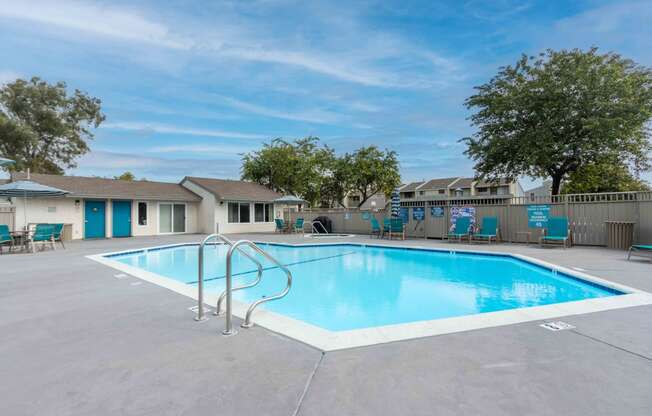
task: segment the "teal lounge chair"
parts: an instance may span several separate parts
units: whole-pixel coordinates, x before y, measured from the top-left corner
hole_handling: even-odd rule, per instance
[[[548,221],[548,226],[545,235],[541,236],[539,241],[541,246],[545,243],[552,243],[556,244],[561,243],[565,249],[570,244],[570,237],[569,226],[567,217],[550,217]]]
[[[405,238],[405,229],[404,224],[402,218],[393,218],[390,220],[389,239],[391,240],[393,235],[399,235],[403,241]]]
[[[484,217],[482,220],[482,226],[479,232],[471,235],[472,240],[482,241],[486,241],[487,243],[491,243],[491,241],[497,242],[497,238],[499,233],[498,218],[496,217]]]
[[[304,219],[302,218],[298,218],[295,220],[295,224],[293,226],[293,230],[295,233],[299,233],[299,232],[303,233],[304,231]]]
[[[652,245],[632,245],[629,249],[628,251],[627,260],[629,260],[633,253],[633,255],[641,257],[647,257],[652,258]]]
[[[391,227],[391,219],[389,218],[384,218],[383,221],[383,232],[382,237],[389,236],[389,234]]]
[[[9,245],[9,252],[13,251],[14,245],[14,240],[12,236],[11,235],[8,225],[4,224],[0,224],[0,254],[2,254],[2,246],[5,245]]]
[[[65,250],[65,246],[62,237],[62,235],[64,224],[60,223],[61,224],[54,224],[53,227],[53,238],[54,242],[59,242]]]
[[[31,251],[35,252],[36,243],[40,243],[44,246],[46,243],[50,243],[52,248],[55,249],[54,242],[54,225],[48,224],[37,224],[34,232],[29,238],[29,244],[31,247]]]
[[[377,238],[381,238],[382,234],[382,230],[378,221],[375,217],[371,217],[370,222],[371,226],[371,230],[370,237],[372,237],[376,234]]]
[[[470,237],[471,218],[464,216],[456,219],[453,231],[450,231],[447,236],[449,241],[452,239],[456,239],[460,242],[466,237],[469,241]]]
[[[286,231],[287,230],[286,228],[285,221],[282,219],[278,218],[276,219],[275,220],[276,228],[276,232],[280,232],[282,233]]]

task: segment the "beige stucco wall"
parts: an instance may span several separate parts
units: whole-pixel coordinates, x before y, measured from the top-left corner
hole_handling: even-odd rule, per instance
[[[197,219],[198,223],[197,228],[197,232],[205,233],[208,234],[216,232],[216,225],[215,227],[216,220],[215,216],[216,210],[216,199],[214,195],[203,188],[189,181],[184,181],[181,185],[203,198],[197,205]]]
[[[83,205],[75,206],[75,198],[61,197],[63,198],[28,198],[25,202],[25,198],[15,198],[11,201],[16,208],[15,223],[15,229],[24,229],[26,224],[25,219],[29,223],[57,223],[72,224],[72,239],[79,239],[83,237]]]
[[[72,239],[81,239],[84,235],[84,221],[85,199],[70,197],[62,198],[36,198],[27,199],[27,223],[59,223],[72,224]],[[159,205],[164,201],[134,200],[132,204],[131,231],[132,236],[158,235],[158,219]],[[198,202],[185,202],[186,208],[186,233],[198,233]],[[16,209],[16,229],[22,229],[25,225],[25,203],[23,198],[16,198],[12,201]],[[112,237],[112,200],[108,198],[105,202],[105,233],[107,238]],[[137,202],[146,202],[148,207],[148,219],[146,226],[138,226]],[[76,200],[80,201],[79,206],[74,205]],[[183,202],[169,202],[178,204]]]

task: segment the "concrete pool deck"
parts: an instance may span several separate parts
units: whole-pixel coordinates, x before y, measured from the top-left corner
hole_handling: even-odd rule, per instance
[[[257,326],[231,337],[219,336],[224,320],[216,317],[200,323],[193,322],[192,300],[168,290],[118,272],[84,257],[93,254],[171,243],[199,241],[198,234],[69,243],[67,250],[0,256],[0,382],[1,415],[192,415],[196,414],[245,415],[357,415],[402,414],[419,415],[577,415],[652,415],[652,305],[558,318],[576,328],[554,332],[540,327],[537,321],[326,353]],[[530,256],[652,293],[652,262],[645,260],[626,262],[624,252],[599,248],[543,249],[519,245],[473,246],[407,239],[406,245],[506,251]],[[298,236],[260,235],[245,236],[249,239],[301,243],[322,241]],[[371,242],[365,236],[341,240]]]

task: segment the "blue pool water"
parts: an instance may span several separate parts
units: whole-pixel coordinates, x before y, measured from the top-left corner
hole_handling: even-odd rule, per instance
[[[427,250],[386,248],[348,244],[295,247],[260,243],[262,248],[288,266],[294,277],[292,289],[285,298],[264,304],[264,308],[332,331],[336,331],[443,318],[617,295],[621,292],[569,276],[509,256],[442,252]],[[196,287],[198,246],[181,246],[110,256],[116,260]],[[266,268],[262,282],[254,288],[234,292],[234,298],[245,303],[282,291],[286,283],[284,273],[269,262],[258,256]],[[205,286],[207,292],[221,293],[224,288],[226,246],[216,245],[205,250]],[[255,267],[249,259],[236,253],[234,257],[234,286],[255,279]]]

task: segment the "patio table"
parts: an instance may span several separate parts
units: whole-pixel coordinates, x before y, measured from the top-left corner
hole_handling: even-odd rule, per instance
[[[28,248],[27,245],[29,240],[29,236],[31,232],[30,230],[18,230],[10,232],[11,236],[13,237],[15,242],[15,246],[20,246],[22,251],[26,250]]]

